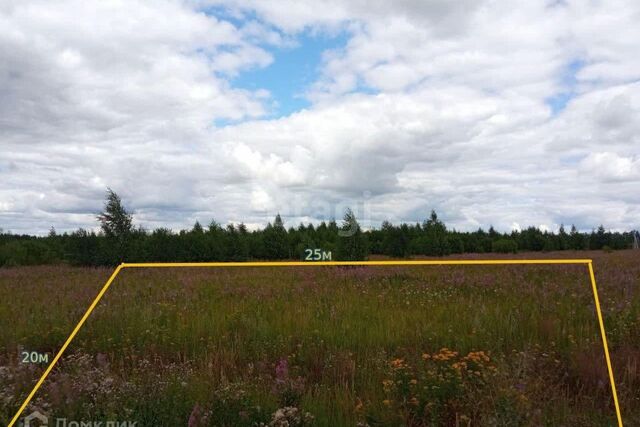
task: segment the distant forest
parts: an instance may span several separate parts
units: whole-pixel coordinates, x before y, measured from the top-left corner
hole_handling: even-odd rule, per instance
[[[175,232],[165,228],[149,231],[133,225],[132,216],[124,207],[118,195],[109,188],[103,212],[97,218],[102,229],[98,233],[81,229],[71,233],[57,234],[53,228],[47,237],[40,237],[0,232],[0,266],[10,266],[67,263],[74,265],[93,266],[115,265],[121,262],[187,262],[304,259],[306,249],[319,249],[324,252],[331,251],[333,260],[362,260],[373,254],[401,258],[413,256],[441,256],[466,253],[515,253],[519,251],[591,250],[612,250],[632,248],[635,232],[611,232],[600,226],[589,233],[580,233],[573,225],[568,232],[562,226],[556,234],[531,227],[524,230],[501,233],[493,229],[464,232],[448,229],[433,210],[423,223],[394,225],[385,221],[379,229],[362,230],[352,212],[348,210],[340,225],[334,221],[299,226],[286,229],[279,214],[263,230],[249,231],[244,224],[222,226],[214,221],[204,227],[197,221],[192,229]]]

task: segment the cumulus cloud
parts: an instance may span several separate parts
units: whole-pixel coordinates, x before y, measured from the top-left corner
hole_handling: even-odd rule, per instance
[[[594,175],[606,180],[614,180],[625,181],[629,180],[640,181],[640,159],[631,157],[624,157],[615,153],[607,152],[590,153],[580,164],[582,172],[590,175]]]
[[[584,229],[602,223],[611,228],[639,228],[640,200],[636,194],[640,163],[640,64],[633,41],[640,39],[640,5],[632,1],[593,2],[403,1],[253,1],[225,0],[94,2],[68,0],[58,3],[32,0],[0,4],[0,227],[20,232],[45,232],[51,224],[63,230],[94,226],[106,185],[115,189],[134,210],[136,221],[148,227],[185,227],[197,220],[263,224],[279,211],[289,223],[340,217],[347,206],[355,207],[367,225],[378,225],[381,220],[419,221],[434,207],[450,225],[462,229],[493,226],[506,231],[531,224],[554,228],[571,222]],[[302,34],[346,33],[347,43],[324,52],[318,78],[306,90],[311,106],[285,117],[268,118],[269,87],[252,90],[233,86],[233,78],[246,70],[268,67],[276,58],[270,49],[294,47]],[[549,100],[565,95],[567,104],[553,109]]]

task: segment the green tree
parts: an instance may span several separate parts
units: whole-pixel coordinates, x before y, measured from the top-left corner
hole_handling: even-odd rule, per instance
[[[194,234],[203,234],[204,232],[204,230],[202,226],[199,221],[195,220],[197,221],[195,222],[191,232]]]
[[[409,243],[408,228],[406,224],[400,227],[396,227],[387,221],[384,221],[382,225],[382,249],[384,254],[398,258],[407,257],[409,250]]]
[[[207,251],[207,256],[209,260],[216,261],[221,261],[225,260],[225,245],[226,243],[225,232],[220,225],[214,220],[212,220],[209,225],[206,233]]]
[[[418,244],[418,249],[421,254],[433,256],[439,256],[451,254],[451,248],[448,239],[446,227],[444,223],[438,219],[436,212],[432,210],[429,219],[423,223],[422,231],[422,235],[419,239]]]
[[[590,238],[589,245],[589,249],[601,249],[605,246],[610,246],[609,242],[610,238],[610,234],[606,232],[605,227],[601,224],[596,231],[592,231]]]
[[[113,264],[124,261],[126,258],[130,239],[133,228],[132,220],[132,216],[125,208],[120,197],[110,188],[108,188],[104,209],[104,211],[97,216],[106,239],[102,248],[101,261],[108,264]]]
[[[237,227],[232,224],[228,224],[226,230],[225,249],[226,259],[232,261],[244,261],[249,257],[247,245],[246,247],[247,237],[247,233],[246,226],[243,224]]]
[[[567,233],[566,232],[563,224],[561,224],[559,229],[558,236],[558,249],[563,250],[565,250],[569,248],[569,238]]]
[[[569,235],[569,243],[570,249],[575,250],[581,250],[585,248],[585,239],[583,234],[579,233],[575,225],[572,225]]]
[[[195,262],[200,262],[209,261],[209,254],[207,242],[207,237],[201,224],[197,220],[189,233],[185,233],[182,237],[186,244],[186,256],[188,261]]]
[[[517,253],[517,244],[514,240],[508,239],[502,238],[504,239],[499,239],[492,242],[492,252],[503,253]]]
[[[133,228],[132,221],[132,215],[125,209],[119,196],[110,188],[108,188],[104,211],[97,216],[102,230],[107,237],[112,237],[121,238],[130,234]]]
[[[168,262],[181,260],[177,245],[177,236],[173,235],[170,229],[164,228],[159,228],[154,230],[145,239],[145,249],[147,260],[151,262]]]
[[[246,260],[250,258],[250,235],[248,230],[245,224],[241,222],[237,228],[239,241],[238,243],[238,247],[239,259]]]
[[[353,261],[358,260],[366,260],[368,253],[368,244],[367,239],[360,227],[354,214],[351,209],[347,209],[339,233],[337,244],[337,259]]]
[[[289,250],[289,245],[287,232],[282,221],[281,216],[277,213],[273,224],[268,223],[263,233],[264,241],[265,254],[268,259],[285,259],[290,257]]]
[[[546,250],[545,248],[546,238],[541,230],[535,227],[531,226],[521,231],[520,236],[520,242],[518,242],[518,248],[521,248],[523,250],[535,251],[550,250],[548,245]]]
[[[85,265],[83,266],[100,264],[101,258],[99,251],[100,249],[98,236],[94,233],[80,228],[69,236],[67,244],[67,258],[73,265]]]

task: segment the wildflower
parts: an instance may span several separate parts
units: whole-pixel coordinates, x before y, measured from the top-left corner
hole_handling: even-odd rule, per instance
[[[390,362],[391,367],[395,369],[400,369],[404,368],[404,361],[402,358],[398,358],[393,360]]]
[[[384,399],[382,403],[386,406],[388,407],[391,406],[391,400],[387,399]]]
[[[452,367],[458,371],[466,370],[467,366],[466,362],[462,361],[463,362],[457,362],[453,364],[452,363]]]
[[[100,366],[102,368],[108,368],[109,364],[108,358],[106,354],[102,353],[98,353],[96,356],[96,360],[99,367]]]
[[[276,372],[276,381],[280,382],[284,382],[288,377],[288,361],[286,358],[282,358],[278,363],[275,370]]]
[[[285,407],[283,408],[279,408],[276,412],[272,414],[272,419],[268,426],[273,427],[308,426],[313,422],[314,416],[307,412],[305,412],[296,407]]]
[[[418,383],[417,379],[411,379],[410,382],[410,384],[415,385]]]
[[[188,421],[188,427],[196,427],[200,425],[201,423],[202,413],[202,409],[197,402],[192,411]]]
[[[478,363],[489,362],[490,360],[489,356],[487,355],[482,351],[478,351],[476,352],[470,352],[464,359],[472,361],[476,363]]]
[[[444,347],[436,354],[433,357],[434,360],[444,361],[448,361],[448,360],[457,356],[458,352],[453,351],[445,347]]]

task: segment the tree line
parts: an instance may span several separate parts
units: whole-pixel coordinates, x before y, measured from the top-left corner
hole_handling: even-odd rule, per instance
[[[394,225],[386,220],[379,229],[362,230],[352,210],[347,210],[341,224],[332,221],[286,228],[279,214],[261,230],[249,231],[244,224],[223,226],[214,221],[205,226],[196,221],[191,229],[174,232],[166,228],[160,228],[150,231],[134,226],[132,216],[125,208],[119,196],[109,188],[103,212],[96,217],[101,226],[99,232],[80,229],[74,232],[59,234],[52,228],[48,236],[40,237],[0,232],[0,266],[32,265],[62,263],[87,266],[117,265],[121,262],[189,262],[304,259],[306,249],[320,249],[324,252],[330,252],[334,260],[362,260],[371,255],[383,255],[399,258],[414,256],[439,256],[468,253],[515,253],[519,251],[594,250],[628,249],[633,245],[633,232],[609,232],[602,225],[588,233],[579,232],[573,225],[568,232],[562,225],[558,232],[550,232],[534,227],[502,234],[493,228],[468,232],[449,230],[433,210],[423,223]]]

